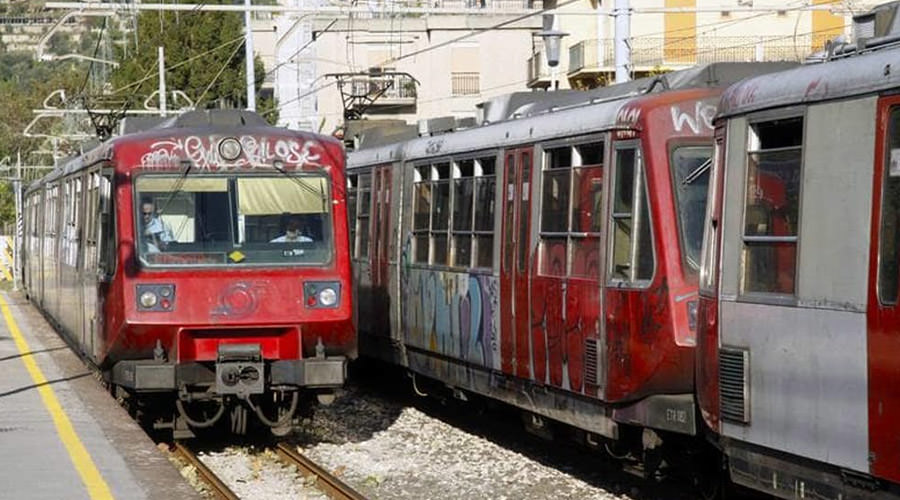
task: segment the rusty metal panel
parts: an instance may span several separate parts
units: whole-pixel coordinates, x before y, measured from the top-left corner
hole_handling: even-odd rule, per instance
[[[868,471],[868,409],[866,337],[866,315],[862,313],[726,301],[720,304],[721,345],[746,349],[749,353],[749,407],[752,418],[748,426],[723,422],[723,435],[785,452],[860,471]]]
[[[876,97],[822,104],[809,107],[807,114],[799,236],[798,302],[802,305],[832,309],[865,310],[867,288],[873,172]]]

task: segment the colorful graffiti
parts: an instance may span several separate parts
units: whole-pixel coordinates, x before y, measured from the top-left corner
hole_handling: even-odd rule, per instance
[[[233,160],[224,160],[219,150],[222,137],[211,135],[209,136],[192,136],[156,142],[150,145],[150,151],[142,156],[141,165],[146,168],[170,168],[178,165],[183,160],[190,160],[196,169],[213,171],[269,165],[276,160],[292,165],[305,166],[303,165],[319,166],[322,146],[318,141],[247,136],[242,136],[238,139],[241,147],[240,156]]]
[[[499,310],[499,285],[497,279],[489,275],[407,268],[403,282],[403,329],[407,344],[471,363],[492,368],[499,368],[499,344],[498,329],[493,315]]]

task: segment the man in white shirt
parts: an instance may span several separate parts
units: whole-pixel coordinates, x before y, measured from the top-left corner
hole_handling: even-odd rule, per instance
[[[300,234],[300,224],[294,220],[290,220],[286,226],[286,233],[271,240],[270,242],[276,243],[291,242],[312,242],[313,240],[307,236]]]
[[[152,202],[145,201],[141,205],[141,233],[147,244],[147,250],[150,252],[158,252],[165,249],[169,242],[174,241],[173,233],[166,223],[161,220],[155,213]]]

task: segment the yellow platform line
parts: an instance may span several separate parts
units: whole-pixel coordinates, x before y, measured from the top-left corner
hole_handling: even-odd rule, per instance
[[[67,451],[80,477],[87,489],[91,499],[113,499],[111,491],[75,431],[70,420],[62,408],[52,388],[31,354],[30,349],[11,313],[4,296],[0,293],[0,308],[27,370],[38,390],[44,404],[53,419],[57,432]]]

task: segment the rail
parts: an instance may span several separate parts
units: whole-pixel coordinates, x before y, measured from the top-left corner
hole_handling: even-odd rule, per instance
[[[301,474],[308,477],[315,477],[315,482],[314,487],[325,493],[330,498],[336,500],[364,500],[367,498],[359,493],[336,477],[298,452],[293,448],[280,442],[276,447],[276,451],[283,461],[296,466]]]
[[[184,460],[196,469],[199,478],[209,486],[216,498],[226,500],[239,500],[239,497],[200,460],[193,451],[180,442],[174,443],[174,454]]]

